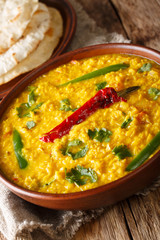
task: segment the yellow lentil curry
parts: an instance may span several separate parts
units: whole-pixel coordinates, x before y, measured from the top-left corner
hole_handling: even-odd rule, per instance
[[[87,190],[93,188],[109,183],[128,174],[126,168],[136,155],[140,153],[159,131],[160,121],[160,66],[153,61],[135,56],[114,54],[112,55],[105,55],[79,60],[74,60],[47,73],[41,76],[37,79],[15,99],[3,115],[0,125],[0,168],[7,177],[10,180],[18,185],[31,190],[49,193],[67,193]],[[127,101],[119,101],[104,109],[98,109],[84,121],[79,124],[72,127],[69,133],[64,135],[62,138],[58,138],[53,142],[44,142],[39,139],[45,133],[58,125],[78,108],[95,95],[99,89],[107,87],[113,87],[117,92],[128,87],[140,85],[140,89],[126,96]],[[65,86],[57,87],[57,85],[62,84],[85,74],[101,68],[120,63],[129,64],[129,67],[113,72],[75,83],[71,83]],[[17,161],[16,148],[13,142],[13,134],[15,130],[18,135],[21,147],[19,154],[27,161],[27,166],[21,169]],[[115,149],[124,147],[127,154],[120,158]]]

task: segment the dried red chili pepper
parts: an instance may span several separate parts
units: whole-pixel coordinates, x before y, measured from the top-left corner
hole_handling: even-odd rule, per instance
[[[121,97],[119,97],[116,91],[112,88],[105,88],[100,90],[99,90],[96,95],[89,100],[82,106],[78,109],[72,114],[67,118],[60,124],[54,128],[49,132],[44,135],[46,136],[41,137],[40,140],[46,142],[55,142],[53,141],[57,138],[60,138],[69,133],[69,132],[74,125],[77,125],[81,123],[86,120],[87,116],[88,117],[99,109],[107,108],[108,107],[114,103],[116,102],[123,101],[127,101]]]

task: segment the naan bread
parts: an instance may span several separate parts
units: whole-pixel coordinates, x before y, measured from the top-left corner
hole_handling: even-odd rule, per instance
[[[49,29],[50,23],[50,15],[48,9],[44,4],[40,3],[39,3],[37,11],[34,13],[31,20],[23,34],[22,38],[21,38],[4,53],[0,55],[0,76],[1,76],[6,73],[14,67],[20,62],[24,59],[32,52],[37,48],[39,44],[43,39],[47,30]]]
[[[1,18],[0,25],[0,54],[1,54],[11,47],[22,35],[27,26],[30,21],[33,14],[37,9],[38,7],[38,0],[0,0],[0,14]]]
[[[62,18],[60,14],[57,10],[53,8],[49,8],[49,11],[51,15],[51,23],[50,27],[46,33],[44,38],[41,42],[36,50],[30,54],[27,58],[22,61],[11,70],[7,73],[0,77],[0,84],[6,83],[7,82],[19,75],[23,73],[27,72],[35,68],[43,63],[47,60],[49,59],[57,45],[63,32],[63,22]]]

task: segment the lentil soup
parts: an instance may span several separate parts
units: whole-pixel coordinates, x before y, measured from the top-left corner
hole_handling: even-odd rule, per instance
[[[144,58],[128,55],[109,54],[80,60],[74,60],[51,71],[39,77],[13,101],[4,114],[1,121],[0,128],[1,133],[0,138],[0,168],[7,178],[16,184],[30,190],[49,193],[66,193],[82,191],[98,187],[116,180],[128,174],[127,167],[138,154],[149,144],[159,131],[160,121],[160,66],[154,62]],[[84,121],[80,121],[73,125],[70,130],[60,137],[56,138],[53,142],[41,141],[45,133],[50,131],[72,115],[76,113],[85,103],[91,99],[103,89],[112,88],[117,92],[126,88],[137,85],[141,88],[123,97],[126,99],[120,99],[106,108],[100,108],[90,114]],[[66,83],[85,74],[95,71],[102,68],[112,66],[117,64],[125,64],[126,67],[113,71],[81,81]]]

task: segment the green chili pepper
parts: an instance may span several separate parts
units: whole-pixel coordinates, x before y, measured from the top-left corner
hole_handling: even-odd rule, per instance
[[[129,65],[124,63],[120,63],[122,64],[117,64],[108,66],[94,71],[81,76],[72,80],[59,85],[58,86],[58,87],[65,86],[71,83],[75,83],[86,80],[102,75],[104,75],[108,73],[117,71],[121,69],[125,69],[129,67]]]
[[[160,130],[157,134],[146,146],[133,160],[126,168],[126,171],[131,171],[135,169],[144,163],[154,152],[160,145]]]
[[[18,161],[19,167],[22,169],[26,168],[28,164],[27,160],[23,157],[22,152],[23,145],[20,134],[19,133],[16,129],[14,129],[13,134],[13,142],[14,150],[16,157]]]

